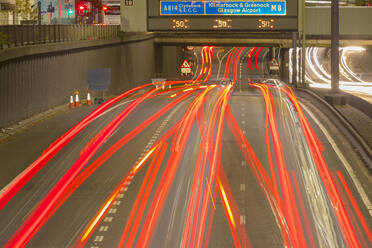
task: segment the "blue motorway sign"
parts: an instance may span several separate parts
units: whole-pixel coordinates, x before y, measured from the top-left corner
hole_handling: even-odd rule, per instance
[[[277,1],[160,1],[160,15],[286,15],[286,0],[279,0]]]

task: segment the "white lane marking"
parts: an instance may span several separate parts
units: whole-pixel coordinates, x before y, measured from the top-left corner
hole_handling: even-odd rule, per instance
[[[98,231],[105,232],[108,230],[109,226],[102,226],[98,229],[100,230]]]
[[[95,120],[108,113],[117,108],[118,108],[118,107],[135,100],[134,98],[133,100],[129,100],[116,105],[116,106],[110,108],[105,111],[99,115],[95,118],[92,120]],[[19,174],[10,182],[4,187],[0,190],[0,194],[2,194],[10,185],[14,184],[15,181],[22,175],[24,171]]]
[[[241,121],[242,124],[246,124],[245,123],[244,119],[243,121]]]
[[[244,215],[240,215],[240,224],[246,224],[246,216]]]
[[[113,218],[114,217],[105,217],[104,220],[104,222],[112,222]]]
[[[102,242],[104,237],[105,236],[103,236],[99,235],[101,236],[96,236],[94,240],[96,242]]]
[[[116,105],[116,106],[110,108],[105,111],[95,118],[98,118],[106,114],[119,107],[125,104],[133,101],[137,99],[131,99],[133,100],[129,100]]]
[[[241,108],[242,111],[245,111],[245,108]]]
[[[246,185],[244,184],[240,184],[240,191],[244,192],[246,189]]]
[[[353,169],[347,160],[343,155],[333,138],[331,136],[326,129],[306,106],[302,105],[301,106],[309,115],[319,127],[328,140],[337,155],[342,162],[345,168],[353,182],[358,192],[361,197],[363,202],[367,208],[369,212],[369,213],[372,217],[372,205],[365,191],[360,182],[356,176],[354,171]]]
[[[155,141],[159,138],[160,134],[166,126],[170,120],[171,118],[179,107],[177,107],[173,112],[166,117],[161,124],[157,129],[152,137],[145,147],[145,148],[138,159],[136,163],[138,163],[149,150],[153,145]],[[107,231],[109,227],[108,225],[113,221],[114,217],[110,216],[106,216],[103,221],[106,225],[105,226],[101,226],[99,230],[105,232]],[[128,190],[128,186],[124,187],[121,187],[121,192],[117,197],[116,201],[114,201],[113,205],[116,206],[120,205],[121,201],[119,200],[117,199],[120,199],[124,198],[124,193],[122,193],[123,191],[127,191]],[[117,208],[111,208],[108,213],[109,214],[115,215],[117,212]],[[134,174],[132,174],[127,177],[130,179],[127,183],[127,185],[131,184],[131,180],[134,176]],[[102,241],[104,236],[96,236],[96,241]]]
[[[113,214],[115,214],[117,211],[117,209],[115,208],[111,208],[108,213]]]
[[[242,134],[246,134],[246,131],[245,130],[241,131],[244,133]]]
[[[245,115],[245,113],[241,113],[241,116],[244,117]]]
[[[100,248],[97,246],[92,246],[89,248]]]
[[[232,47],[228,52],[224,54],[224,56],[220,59],[222,60],[219,60],[219,65],[217,73],[217,81],[219,78],[221,67],[222,62],[227,55],[228,54],[234,49]],[[219,58],[217,55],[218,60]],[[198,58],[198,56],[195,57]]]
[[[241,161],[241,165],[244,166],[248,165],[247,164],[246,161],[242,160],[244,161]]]

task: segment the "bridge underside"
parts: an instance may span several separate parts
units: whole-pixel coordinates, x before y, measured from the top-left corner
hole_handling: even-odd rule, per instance
[[[228,46],[232,45],[237,46],[278,46],[284,48],[289,48],[293,47],[293,42],[292,33],[280,32],[282,33],[228,33],[198,33],[171,33],[161,32],[155,34],[154,40],[156,44],[173,45],[180,45],[184,44],[191,45],[205,45]],[[356,36],[342,35],[340,38],[340,46],[357,46],[372,47],[372,36]],[[306,40],[306,46],[313,47],[330,47],[331,43],[330,35],[307,35]]]

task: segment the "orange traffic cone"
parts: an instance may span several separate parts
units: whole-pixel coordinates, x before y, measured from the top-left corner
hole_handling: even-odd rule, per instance
[[[79,92],[77,91],[74,92],[75,96],[75,107],[80,107],[79,96]]]
[[[70,95],[70,99],[69,106],[70,109],[75,107],[74,104],[74,100],[72,92]]]
[[[90,92],[88,89],[87,100],[87,105],[92,105],[91,96]]]

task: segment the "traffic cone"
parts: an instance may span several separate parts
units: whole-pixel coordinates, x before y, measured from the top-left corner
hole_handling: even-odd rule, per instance
[[[72,92],[70,95],[70,99],[69,106],[70,109],[75,107],[74,104],[74,100]]]
[[[74,92],[75,96],[75,107],[80,107],[79,96],[79,92],[77,91]]]
[[[88,89],[87,100],[87,105],[92,105],[91,96],[90,92]]]

